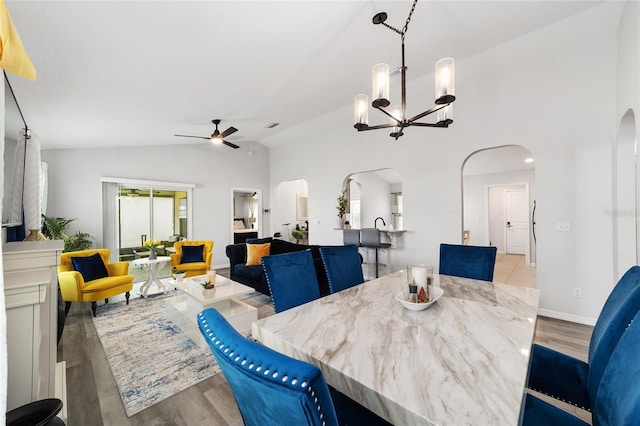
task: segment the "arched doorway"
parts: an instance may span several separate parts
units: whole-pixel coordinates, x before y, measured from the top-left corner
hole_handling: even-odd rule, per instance
[[[616,145],[614,181],[614,210],[613,214],[614,240],[614,264],[616,280],[630,267],[638,263],[638,245],[640,244],[638,220],[638,205],[640,186],[639,182],[640,178],[636,136],[635,113],[629,108],[621,119]]]
[[[498,251],[498,261],[496,265],[496,281],[516,284],[516,277],[510,278],[514,268],[501,277],[500,262],[520,269],[520,273],[532,279],[530,284],[535,286],[535,272],[533,268],[536,262],[535,209],[535,163],[531,152],[522,146],[509,145],[479,150],[469,155],[463,163],[461,171],[462,177],[462,215],[461,242],[468,245],[495,246]]]

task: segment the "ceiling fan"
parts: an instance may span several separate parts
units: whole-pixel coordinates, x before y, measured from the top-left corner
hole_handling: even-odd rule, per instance
[[[230,127],[221,133],[218,129],[218,125],[222,121],[219,119],[215,119],[211,121],[215,126],[215,130],[209,137],[186,135],[173,135],[179,137],[184,137],[197,138],[209,140],[214,143],[220,144],[224,144],[234,149],[238,149],[240,147],[223,139],[239,130],[234,127]]]

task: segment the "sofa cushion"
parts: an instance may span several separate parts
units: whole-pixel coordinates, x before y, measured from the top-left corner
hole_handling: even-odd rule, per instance
[[[108,273],[103,261],[99,253],[95,253],[94,255],[88,256],[83,256],[71,257],[71,259],[74,269],[81,274],[85,282],[91,281],[102,278],[108,277]]]
[[[309,249],[309,246],[305,245],[297,244],[278,239],[274,239],[271,244],[271,249],[270,253],[271,255],[287,253],[298,251],[301,251]]]
[[[248,266],[241,264],[237,264],[234,268],[234,273],[240,276],[253,280],[260,282],[262,281],[263,269],[262,265]]]
[[[247,238],[245,242],[248,244],[257,244],[270,243],[274,240],[273,239],[272,237],[266,237],[264,238]]]
[[[271,243],[267,243],[260,244],[251,244],[247,243],[247,260],[246,265],[249,266],[261,265],[261,261],[262,257],[270,255],[270,249]]]
[[[185,263],[204,262],[204,245],[191,246],[187,245],[182,245],[182,255],[180,263],[184,264]]]

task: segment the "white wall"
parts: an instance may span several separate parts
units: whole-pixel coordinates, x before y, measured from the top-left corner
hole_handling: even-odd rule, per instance
[[[637,195],[640,191],[634,172],[638,160],[634,155],[635,147],[638,137],[640,106],[640,29],[638,24],[640,20],[640,3],[631,0],[625,3],[617,33],[617,98],[615,122],[619,133],[611,143],[612,156],[617,160],[613,165],[614,180],[612,189],[613,205],[611,216],[614,228],[614,254],[616,267],[614,278],[621,276],[630,265],[637,264],[638,248],[640,240],[637,235],[639,217]],[[620,133],[620,125],[624,116],[630,109],[633,114],[634,123],[626,123],[635,129],[635,142],[633,136]]]
[[[96,237],[95,246],[100,247],[102,240],[102,201],[100,177],[112,177],[196,184],[193,194],[193,239],[212,239],[214,243],[212,265],[218,267],[229,264],[225,252],[225,247],[232,242],[229,230],[232,223],[233,208],[229,195],[232,187],[246,187],[261,188],[263,196],[268,201],[269,188],[265,184],[268,180],[268,150],[261,145],[255,144],[234,151],[224,146],[214,147],[204,143],[169,146],[100,149],[42,150],[42,159],[49,163],[49,193],[48,216],[75,218],[70,227],[71,234],[77,231],[86,232]],[[247,156],[245,148],[255,150],[255,155]]]
[[[617,22],[621,5],[604,4],[542,30],[532,33],[457,64],[457,85],[454,124],[448,129],[409,128],[400,142],[394,142],[382,131],[356,133],[353,129],[351,104],[273,137],[271,141],[276,145],[271,149],[270,182],[272,188],[294,176],[306,176],[310,190],[310,215],[316,222],[312,243],[341,243],[341,234],[333,230],[336,193],[340,191],[343,176],[356,171],[390,167],[398,170],[403,180],[404,226],[403,247],[392,251],[393,263],[399,265],[419,261],[438,265],[438,249],[441,242],[459,243],[461,239],[462,203],[460,167],[468,154],[483,148],[512,144],[526,145],[536,159],[536,188],[538,204],[538,238],[537,281],[541,291],[541,312],[576,321],[593,322],[609,292],[613,274],[611,219],[605,213],[611,206],[611,142],[615,135],[616,92],[610,88],[616,77],[616,26],[602,23]],[[416,92],[432,88],[434,76],[430,75],[408,84],[408,111],[417,113],[431,105],[416,104]],[[571,221],[572,233],[555,232],[557,221]],[[315,161],[299,165],[293,158],[301,150]],[[571,299],[571,288],[583,287],[583,299]],[[370,115],[371,125],[385,120],[373,111]]]

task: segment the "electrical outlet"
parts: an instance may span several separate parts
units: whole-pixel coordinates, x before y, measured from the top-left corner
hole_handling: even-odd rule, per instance
[[[573,288],[572,291],[572,297],[575,298],[582,298],[582,288]]]
[[[556,225],[556,231],[561,232],[570,232],[571,230],[570,222],[566,221],[562,222],[557,222]]]

